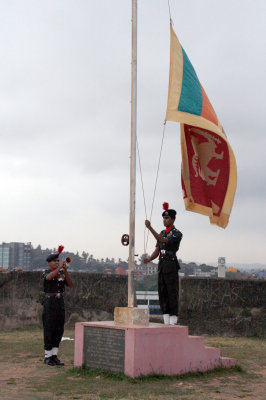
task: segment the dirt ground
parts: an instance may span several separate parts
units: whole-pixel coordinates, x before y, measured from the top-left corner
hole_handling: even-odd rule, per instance
[[[220,348],[222,355],[236,358],[238,365],[245,371],[237,370],[229,371],[225,370],[197,376],[193,376],[140,379],[131,379],[121,376],[107,376],[101,373],[84,373],[73,370],[74,346],[74,341],[62,341],[60,348],[60,358],[66,363],[65,367],[50,367],[43,364],[42,331],[36,327],[31,329],[21,329],[0,333],[0,400],[7,400],[82,399],[86,400],[111,399],[127,400],[134,399],[164,400],[177,399],[217,399],[221,400],[234,399],[265,399],[265,358],[266,348],[264,339],[246,338],[205,337],[206,345]],[[74,338],[74,330],[65,331],[64,336]]]

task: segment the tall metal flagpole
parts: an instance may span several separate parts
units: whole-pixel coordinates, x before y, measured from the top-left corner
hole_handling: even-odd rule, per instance
[[[131,71],[131,144],[130,167],[130,206],[129,235],[130,239],[129,244],[129,258],[128,281],[128,307],[134,307],[134,269],[135,247],[135,202],[136,180],[136,132],[137,110],[137,0],[132,0],[132,48]]]

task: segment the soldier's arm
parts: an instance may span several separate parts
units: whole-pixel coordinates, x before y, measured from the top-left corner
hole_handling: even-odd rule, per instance
[[[162,243],[166,243],[166,244],[168,243],[168,239],[163,237],[155,231],[152,227],[150,223],[150,221],[146,220],[145,223],[146,227],[147,227],[158,242]]]
[[[144,258],[144,264],[146,264],[157,258],[159,254],[159,247],[156,247],[154,251],[151,255],[150,257]]]

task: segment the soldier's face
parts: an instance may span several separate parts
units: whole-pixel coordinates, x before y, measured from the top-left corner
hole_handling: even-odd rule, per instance
[[[173,220],[168,216],[164,216],[163,219],[163,223],[165,227],[169,227],[169,226],[173,225],[174,220]]]
[[[48,263],[49,267],[52,269],[56,269],[59,265],[59,259],[55,259],[57,260],[54,260]]]

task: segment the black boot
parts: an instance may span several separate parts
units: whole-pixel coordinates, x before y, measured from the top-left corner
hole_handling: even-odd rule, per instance
[[[53,356],[49,357],[45,357],[44,362],[46,364],[51,366],[55,366],[56,364],[54,360],[53,361]]]
[[[54,365],[64,366],[64,363],[60,361],[56,355],[54,355],[51,357],[52,359],[55,364]]]

